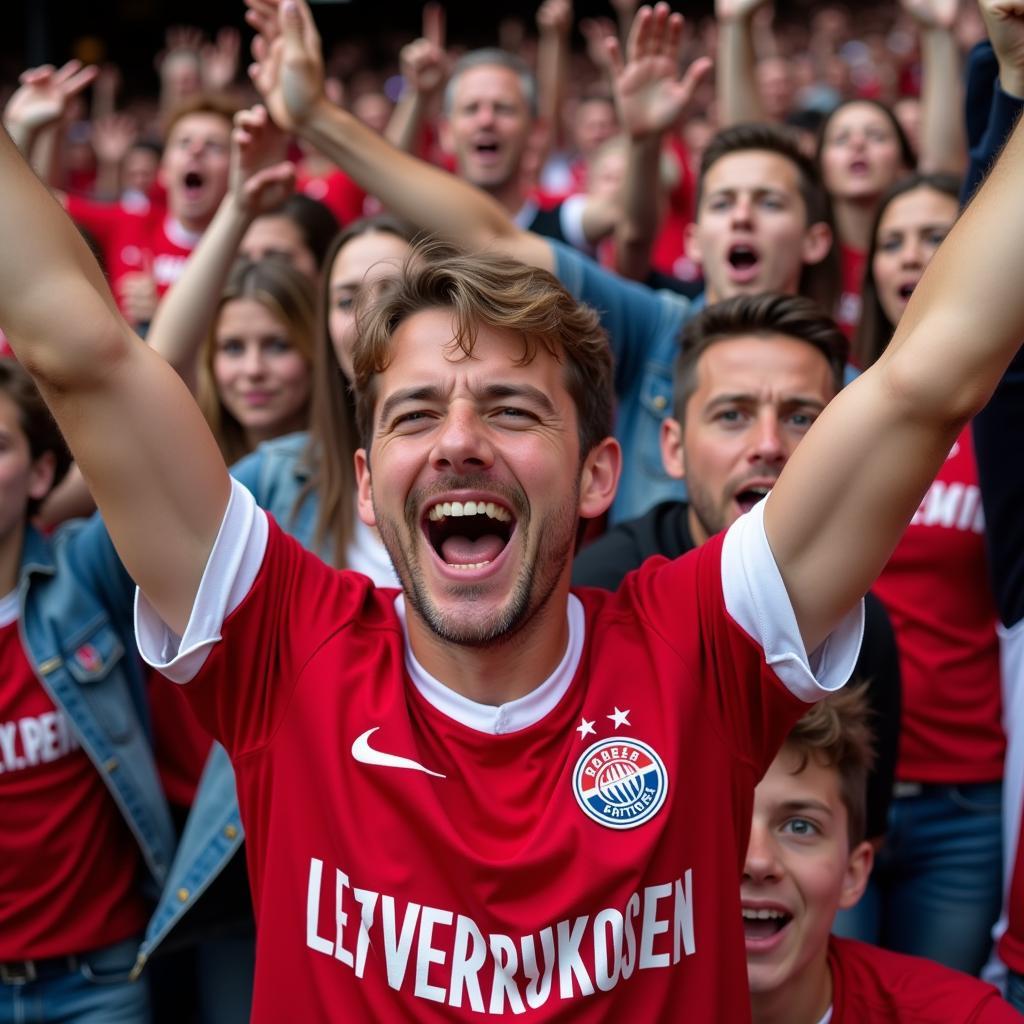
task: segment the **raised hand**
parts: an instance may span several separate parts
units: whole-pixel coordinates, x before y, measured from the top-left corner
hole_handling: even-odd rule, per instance
[[[249,75],[265,102],[272,118],[280,127],[290,130],[297,128],[307,120],[323,97],[323,63],[320,38],[305,0],[247,0],[246,20],[258,32],[251,45],[254,61],[249,68]]]
[[[607,38],[616,36],[616,26],[610,19],[602,17],[581,19],[579,27],[585,41],[588,55],[593,63],[599,68],[609,73],[611,70],[605,42]]]
[[[718,22],[750,19],[760,8],[765,7],[769,0],[715,0],[715,16]]]
[[[97,159],[101,162],[119,166],[127,153],[138,137],[138,128],[134,119],[126,114],[112,114],[97,119],[93,122],[92,143]]]
[[[978,6],[999,63],[1001,85],[1004,90],[1017,97],[1024,97],[1024,0],[979,0]]]
[[[56,70],[51,64],[24,71],[19,79],[21,84],[11,97],[4,110],[3,120],[9,130],[15,129],[24,133],[34,133],[62,117],[71,98],[78,94],[96,78],[99,69],[95,66],[83,66],[80,61],[71,60]]]
[[[238,71],[241,40],[239,31],[231,27],[226,27],[219,30],[214,42],[203,45],[200,51],[200,70],[204,89],[210,92],[221,92],[227,89],[235,80]]]
[[[440,3],[429,3],[424,5],[423,16],[423,33],[421,37],[403,47],[400,53],[400,68],[406,86],[422,97],[434,96],[444,85],[449,74],[449,61],[445,46],[445,11]]]
[[[118,279],[117,289],[123,315],[135,327],[152,321],[158,302],[156,283],[150,266],[147,269],[124,274]]]
[[[201,30],[192,26],[170,26],[165,33],[165,49],[160,59],[165,59],[174,55],[184,53],[198,54],[203,44],[203,34]]]
[[[240,209],[250,216],[257,216],[280,205],[294,189],[296,167],[284,158],[287,148],[287,140],[281,131],[271,120],[265,107],[259,105],[235,115],[232,137],[232,162],[230,178],[230,187],[236,203]]]
[[[959,0],[900,0],[902,8],[906,11],[924,28],[952,29],[955,22],[959,6]]]
[[[617,40],[612,36],[605,43],[612,72],[613,90],[624,128],[635,139],[661,133],[678,120],[692,96],[696,85],[712,65],[708,58],[699,58],[680,76],[680,57],[684,20],[679,13],[670,13],[668,3],[659,3],[653,8],[641,6],[634,20],[627,43],[627,59],[625,63]]]
[[[573,11],[572,0],[543,0],[537,12],[536,19],[539,32],[543,34],[547,33],[560,36],[566,36],[571,31],[573,20]]]

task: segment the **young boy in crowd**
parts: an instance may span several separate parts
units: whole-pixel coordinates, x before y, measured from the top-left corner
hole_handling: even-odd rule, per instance
[[[853,907],[863,893],[873,864],[874,848],[865,839],[865,782],[873,758],[871,732],[861,691],[851,689],[821,701],[795,725],[755,791],[753,817],[741,888],[741,901],[754,1024],[1002,1024],[1023,1019],[988,984],[925,959],[902,955],[829,934],[838,909]]]

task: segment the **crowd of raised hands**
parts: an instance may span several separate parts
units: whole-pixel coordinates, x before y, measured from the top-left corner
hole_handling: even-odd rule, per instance
[[[725,530],[769,493],[818,414],[842,416],[886,374],[892,396],[891,449],[850,427],[850,449],[830,460],[810,439],[770,507],[791,512],[776,546],[807,650],[814,650],[887,561],[869,606],[864,666],[878,736],[860,856],[862,901],[843,901],[835,931],[995,980],[1024,1011],[1024,863],[1015,832],[1024,782],[1024,711],[1007,679],[1023,670],[1007,641],[1024,617],[1022,538],[1014,517],[1024,473],[1011,459],[1020,357],[1004,379],[1024,310],[1007,268],[1020,256],[1013,218],[1023,209],[1006,176],[1024,171],[1024,145],[1016,137],[973,210],[959,217],[1000,153],[1024,104],[1024,1],[908,0],[867,4],[814,3],[797,17],[765,0],[715,0],[713,15],[689,18],[664,3],[611,0],[607,15],[578,19],[571,0],[543,0],[532,16],[502,19],[487,49],[468,49],[456,19],[438,2],[423,4],[421,34],[383,56],[379,37],[324,38],[307,0],[245,0],[234,23],[209,38],[193,27],[169,27],[149,81],[125,80],[116,62],[93,67],[74,60],[26,69],[5,95],[2,120],[15,149],[0,151],[0,175],[14,183],[0,220],[22,237],[0,265],[0,324],[62,424],[83,422],[76,396],[108,430],[119,402],[95,399],[134,357],[142,382],[123,413],[139,427],[102,443],[82,428],[80,465],[30,496],[33,527],[45,532],[109,507],[116,550],[172,633],[186,636],[205,535],[215,536],[225,502],[192,500],[196,487],[226,495],[220,460],[304,547],[385,587],[408,583],[356,501],[369,472],[353,389],[369,372],[355,363],[360,317],[427,253],[485,250],[554,274],[574,297],[598,311],[614,357],[615,436],[623,454],[619,491],[582,534],[572,582],[612,589],[648,555],[678,556]],[[234,782],[225,756],[154,671],[148,684],[163,826],[176,814],[178,853],[170,870],[155,841],[142,853],[163,894],[131,952],[137,978],[155,952],[154,1002],[131,1021],[248,1020],[253,922],[233,904],[219,944],[184,939],[194,906],[231,858],[211,869],[202,831],[242,844]],[[716,397],[706,394],[730,366],[711,357],[726,331],[707,313],[727,306],[759,338],[797,337],[821,364],[795,386],[784,344]],[[864,541],[865,567],[851,566],[844,539],[861,525],[913,517],[901,540]],[[759,990],[755,955],[750,973],[756,1024],[776,1024],[781,982]],[[21,158],[66,211],[100,267],[33,188]],[[176,999],[179,978],[220,972],[223,984]],[[118,325],[93,348],[39,339],[70,339],[107,320]],[[822,602],[798,600],[810,576],[841,579]],[[46,304],[31,267],[50,267],[61,302]],[[755,954],[774,926],[755,908],[748,916]],[[0,991],[20,971],[0,933]],[[167,935],[194,951],[199,967],[164,956]],[[87,669],[102,653],[88,640],[67,656]],[[21,563],[0,529],[0,575]],[[139,481],[133,524],[123,497],[132,466]],[[124,612],[131,597],[100,584],[101,597]],[[152,545],[152,535],[179,530],[197,541]],[[202,417],[166,413],[193,394]],[[164,418],[183,427],[175,449],[159,431]],[[743,884],[762,878],[752,843]],[[865,423],[891,414],[864,396]],[[971,1021],[1006,1022],[1001,1003]],[[846,505],[841,470],[864,502]],[[691,365],[678,355],[680,335],[697,350]],[[976,314],[985,338],[967,345]]]

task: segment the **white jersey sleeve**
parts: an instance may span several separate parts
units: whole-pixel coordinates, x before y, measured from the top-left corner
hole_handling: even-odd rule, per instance
[[[852,675],[859,653],[864,625],[863,600],[848,613],[824,642],[810,655],[805,651],[794,611],[764,529],[764,507],[769,498],[762,501],[730,527],[724,539],[721,562],[723,592],[726,608],[730,615],[763,649],[766,662],[794,696],[811,703],[844,686]]]
[[[214,644],[220,640],[223,622],[241,603],[252,587],[262,564],[267,545],[268,531],[267,517],[248,490],[232,478],[231,493],[221,526],[204,571],[184,634],[179,637],[161,618],[140,590],[136,591],[135,624],[138,647],[144,661],[174,682],[187,683],[200,671]]]

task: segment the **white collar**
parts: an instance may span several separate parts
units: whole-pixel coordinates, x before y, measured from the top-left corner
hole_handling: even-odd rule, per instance
[[[4,628],[17,620],[20,614],[20,605],[19,594],[17,590],[13,590],[0,598],[0,628]]]
[[[169,215],[165,218],[164,231],[166,236],[172,243],[180,248],[190,250],[195,247],[202,236],[202,232],[194,232],[189,230],[176,219]]]
[[[574,677],[582,655],[585,631],[585,618],[582,604],[575,595],[570,594],[567,606],[569,637],[563,658],[548,678],[527,694],[510,702],[497,706],[481,704],[459,694],[427,672],[414,656],[409,641],[404,595],[400,593],[395,600],[395,609],[403,628],[406,666],[413,683],[425,700],[441,713],[467,727],[483,733],[495,735],[515,732],[535,724],[552,711],[567,691]]]

